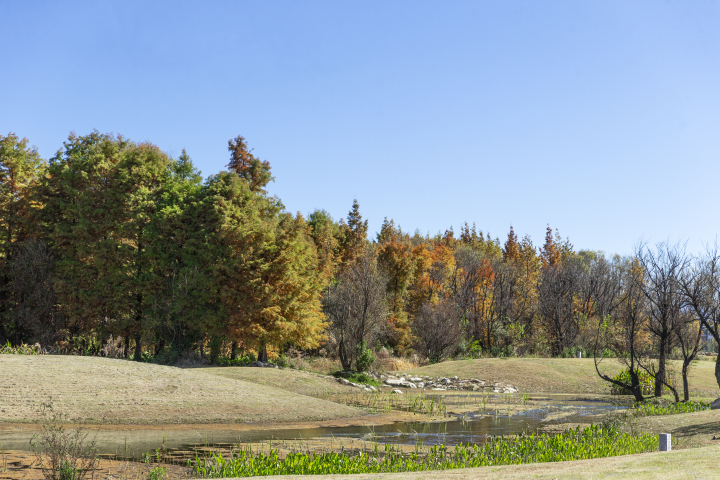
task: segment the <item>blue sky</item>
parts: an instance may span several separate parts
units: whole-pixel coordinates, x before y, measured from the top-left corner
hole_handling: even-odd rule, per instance
[[[355,197],[375,233],[386,215],[407,230],[435,233],[468,221],[504,240],[510,225],[541,245],[547,223],[580,248],[627,254],[640,238],[652,241],[685,239],[693,252],[718,235],[720,123],[720,3],[667,1],[528,2],[387,1],[57,2],[0,0],[0,92],[0,132],[28,137],[45,158],[53,155],[71,130],[83,135],[95,129],[153,143],[176,156],[185,147],[205,176],[223,169],[228,160],[227,140],[241,133],[259,157],[270,161],[277,181],[269,187],[293,213],[325,208],[336,218],[346,215]]]

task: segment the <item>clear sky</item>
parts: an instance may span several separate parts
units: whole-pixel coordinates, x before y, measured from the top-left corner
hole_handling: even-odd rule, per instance
[[[227,140],[241,133],[260,158],[271,161],[276,182],[269,187],[293,213],[325,208],[336,218],[344,217],[356,197],[374,235],[386,215],[407,230],[435,233],[468,221],[504,240],[510,226],[541,244],[548,223],[579,248],[626,254],[640,238],[653,241],[685,239],[693,252],[718,236],[720,152],[720,2],[687,1],[354,1],[97,1],[0,1],[0,133],[26,136],[48,158],[61,146],[68,133],[117,132],[137,141],[149,140],[176,157],[185,148],[206,177],[223,169],[228,160]]]

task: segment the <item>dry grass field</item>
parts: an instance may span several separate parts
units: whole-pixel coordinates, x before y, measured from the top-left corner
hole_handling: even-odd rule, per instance
[[[23,423],[38,419],[40,405],[51,400],[56,410],[67,414],[71,420],[84,423],[141,424],[273,423],[326,420],[364,415],[362,410],[259,384],[212,374],[202,369],[186,369],[94,357],[0,355],[0,423]]]
[[[606,383],[598,377],[592,359],[532,358],[490,358],[486,359],[449,361],[410,370],[406,373],[435,376],[458,376],[462,378],[476,378],[484,380],[506,382],[519,388],[521,392],[536,393],[584,393],[607,394],[609,389]],[[702,397],[713,398],[720,396],[720,392],[714,374],[714,362],[702,360],[694,363],[689,378],[691,394]],[[601,365],[601,371],[612,376],[621,371],[621,365],[614,359],[605,359]],[[679,362],[671,361],[670,364],[679,372]],[[677,382],[681,387],[681,379]]]
[[[203,368],[201,372],[230,379],[268,386],[295,393],[311,396],[323,396],[343,393],[356,392],[357,388],[340,385],[334,378],[330,379],[321,375],[298,370],[286,369],[237,367],[216,367],[212,368]]]

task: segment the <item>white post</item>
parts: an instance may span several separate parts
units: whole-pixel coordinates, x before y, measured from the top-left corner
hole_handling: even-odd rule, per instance
[[[660,433],[659,436],[659,451],[671,451],[671,434],[667,433]]]
[[[582,351],[578,351],[577,354],[577,358],[582,358]]]

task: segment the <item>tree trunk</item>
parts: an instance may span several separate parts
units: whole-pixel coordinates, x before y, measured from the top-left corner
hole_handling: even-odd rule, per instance
[[[161,353],[165,346],[165,340],[164,338],[160,338],[160,339],[156,345],[155,346],[154,350],[155,356],[159,355]]]
[[[137,334],[135,338],[135,347],[134,360],[139,362],[142,361],[142,351],[141,338],[141,334]]]
[[[130,354],[130,338],[129,334],[125,334],[124,339],[124,347],[123,354],[125,359],[128,359]]]
[[[213,364],[217,363],[217,361],[220,355],[222,344],[222,338],[218,336],[212,336],[210,344],[210,363]]]
[[[665,380],[665,375],[666,343],[667,339],[665,336],[660,338],[660,345],[658,363],[658,369],[656,373],[655,380],[655,389],[654,394],[656,398],[662,396],[662,391]]]
[[[266,363],[268,362],[267,349],[266,343],[261,341],[258,353],[258,361]]]
[[[237,358],[238,349],[238,345],[236,341],[233,341],[231,347],[231,360],[236,360]]]
[[[345,342],[341,341],[339,344],[339,356],[343,370],[344,371],[350,371],[351,369],[350,359],[347,354],[345,346]]]
[[[688,372],[689,366],[691,359],[689,361],[687,360],[683,362],[682,371],[683,387],[684,391],[683,396],[683,401],[688,403],[689,399],[689,393]]]

